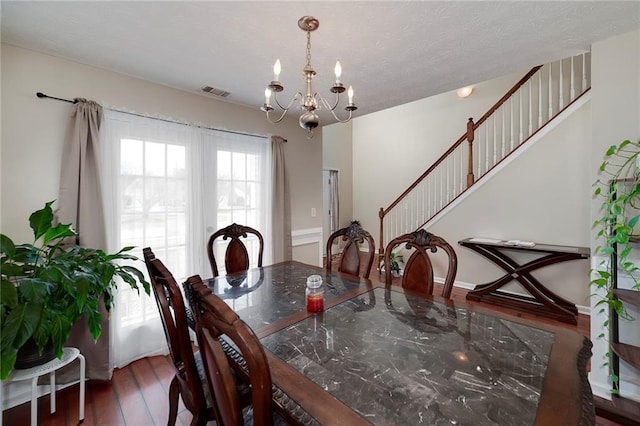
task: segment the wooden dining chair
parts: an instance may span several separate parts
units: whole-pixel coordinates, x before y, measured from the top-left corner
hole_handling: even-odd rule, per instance
[[[392,285],[391,262],[390,256],[393,249],[403,244],[406,249],[414,249],[405,265],[404,272],[402,279],[402,287],[408,290],[420,292],[426,294],[433,294],[434,282],[433,266],[428,251],[434,253],[441,249],[448,255],[448,267],[441,295],[446,298],[450,298],[457,270],[457,256],[450,244],[442,238],[428,232],[423,229],[402,235],[390,241],[385,250],[384,258],[386,287]]]
[[[230,274],[247,270],[249,267],[249,255],[246,247],[242,240],[248,238],[249,234],[253,234],[257,237],[259,244],[258,259],[257,266],[261,268],[264,248],[264,243],[263,238],[260,232],[250,227],[234,223],[215,232],[209,239],[207,246],[208,255],[214,277],[219,276],[218,268],[215,256],[215,250],[214,245],[217,239],[225,240],[230,239],[225,252],[224,263],[227,274]]]
[[[202,361],[198,352],[193,353],[187,322],[184,300],[177,284],[171,273],[159,259],[157,259],[150,248],[144,248],[143,252],[151,283],[160,314],[169,349],[173,369],[175,374],[169,389],[169,413],[168,426],[175,425],[178,409],[178,399],[180,395],[185,406],[193,415],[192,425],[204,425],[210,420],[215,420],[217,416],[201,365]]]
[[[272,384],[269,366],[262,344],[249,326],[220,298],[212,293],[198,275],[188,278],[185,284],[191,288],[190,295],[196,321],[196,333],[203,358],[203,364],[210,391],[215,401],[220,423],[226,426],[244,425],[248,413],[243,411],[242,397],[238,385],[238,379],[250,385],[251,393],[251,415],[254,425],[271,426],[274,422],[274,412],[272,406]],[[229,349],[223,348],[223,342],[231,343],[242,358],[241,366],[237,361],[230,361]],[[282,424],[281,420],[275,422]]]
[[[331,234],[327,242],[326,251],[327,255],[326,268],[329,273],[332,269],[332,252],[335,241],[340,237],[346,242],[338,262],[338,272],[341,272],[365,278],[369,278],[370,273],[375,256],[375,243],[373,238],[370,233],[363,229],[358,222],[352,222],[349,226],[338,230]],[[361,261],[361,248],[366,240],[368,247],[363,261]]]

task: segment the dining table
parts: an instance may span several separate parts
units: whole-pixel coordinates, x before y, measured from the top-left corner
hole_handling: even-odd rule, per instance
[[[299,424],[316,425],[594,425],[595,420],[593,397],[587,376],[587,368],[591,353],[591,341],[574,331],[509,315],[474,304],[406,291],[401,288],[293,261],[288,261],[206,280],[208,287],[221,298],[254,330],[266,351],[272,378],[274,400],[280,409],[286,410],[289,420]],[[317,313],[306,312],[305,283],[309,275],[321,275],[324,287],[324,311]],[[241,356],[227,345],[230,355],[242,364]]]

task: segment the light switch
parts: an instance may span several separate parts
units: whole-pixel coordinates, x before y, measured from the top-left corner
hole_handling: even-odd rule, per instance
[[[316,208],[311,208],[311,217],[316,217],[317,213]]]

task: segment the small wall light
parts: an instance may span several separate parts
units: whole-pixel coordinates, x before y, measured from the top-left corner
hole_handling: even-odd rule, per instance
[[[465,98],[469,96],[470,96],[473,91],[473,86],[467,86],[457,90],[457,96],[461,98]]]

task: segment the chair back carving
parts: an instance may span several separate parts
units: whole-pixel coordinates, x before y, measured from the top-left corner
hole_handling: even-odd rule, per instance
[[[268,362],[262,345],[250,327],[219,297],[211,293],[210,289],[203,283],[200,277],[196,275],[189,278],[185,284],[190,287],[191,302],[196,320],[196,332],[211,393],[215,400],[220,422],[225,425],[243,425],[241,397],[232,373],[232,368],[239,373],[238,378],[250,384],[254,424],[269,426],[273,425],[272,396],[272,385]],[[241,354],[247,369],[238,371],[238,365],[230,360],[221,343],[221,338],[231,342]]]
[[[327,255],[326,268],[329,273],[332,269],[332,250],[335,240],[340,237],[347,242],[343,249],[339,262],[338,271],[352,275],[369,278],[375,255],[375,243],[373,238],[370,233],[363,229],[359,223],[353,222],[347,227],[338,230],[332,234],[327,241],[326,251]],[[368,244],[368,252],[366,253],[365,260],[361,262],[360,253],[360,246],[365,243],[365,239]]]
[[[260,232],[250,227],[234,223],[215,232],[209,239],[207,246],[208,255],[214,277],[219,276],[218,268],[215,256],[214,244],[216,239],[221,238],[224,240],[230,239],[229,243],[226,249],[224,261],[226,273],[230,274],[247,270],[249,267],[249,255],[246,247],[240,238],[247,239],[249,234],[253,234],[258,238],[259,244],[258,262],[257,266],[261,268],[262,264],[264,245],[263,237]]]
[[[434,253],[441,248],[448,256],[448,268],[442,292],[443,297],[450,298],[457,270],[457,256],[450,244],[442,238],[428,232],[424,228],[414,232],[402,235],[392,240],[386,247],[384,260],[385,268],[385,284],[390,287],[392,280],[390,255],[393,249],[400,245],[405,244],[405,249],[414,249],[405,265],[402,281],[402,287],[408,290],[429,294],[433,294],[434,278],[432,263],[427,251]]]
[[[179,393],[181,394],[185,407],[194,415],[194,419],[200,419],[206,422],[207,419],[215,418],[215,413],[208,409],[204,391],[196,365],[188,329],[184,300],[177,284],[172,274],[159,259],[157,259],[150,248],[144,248],[143,253],[151,284],[158,307],[169,349],[175,375],[170,388],[170,418],[168,424],[175,424],[177,413]]]

